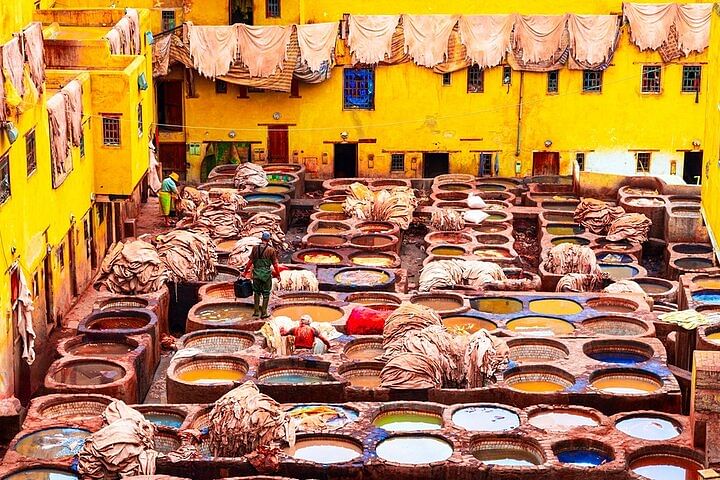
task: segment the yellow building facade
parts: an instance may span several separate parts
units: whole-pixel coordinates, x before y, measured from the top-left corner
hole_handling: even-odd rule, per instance
[[[125,226],[140,200],[148,167],[148,144],[155,111],[152,83],[145,89],[139,87],[138,77],[152,78],[151,49],[143,40],[140,55],[111,55],[107,41],[101,39],[124,14],[123,9],[68,11],[37,8],[32,0],[0,2],[0,44],[5,42],[32,22],[42,22],[45,47],[46,79],[44,93],[36,99],[25,99],[21,111],[12,109],[8,118],[17,130],[18,138],[12,144],[4,127],[0,132],[0,158],[9,169],[0,171],[10,188],[0,206],[0,378],[0,399],[13,396],[25,399],[41,384],[44,373],[53,357],[48,341],[53,329],[59,325],[75,299],[90,283],[109,244],[127,234]],[[82,121],[83,139],[80,146],[71,147],[72,169],[61,184],[53,186],[47,101],[72,79],[82,84],[83,117]],[[37,357],[32,366],[21,360],[22,343],[17,326],[19,308],[15,286],[21,273],[26,279],[33,301],[33,324]],[[104,120],[107,116],[118,119],[120,142],[109,142]],[[149,12],[140,10],[141,31],[151,31]]]

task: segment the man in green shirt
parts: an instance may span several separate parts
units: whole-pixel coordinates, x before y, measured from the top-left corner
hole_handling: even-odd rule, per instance
[[[276,249],[269,245],[271,237],[269,232],[263,232],[261,238],[262,243],[253,247],[250,257],[245,269],[244,274],[246,278],[252,278],[252,282],[254,297],[254,310],[253,317],[260,317],[264,319],[270,316],[267,311],[272,287],[272,276],[279,277],[279,268]],[[262,306],[259,304],[262,296]]]

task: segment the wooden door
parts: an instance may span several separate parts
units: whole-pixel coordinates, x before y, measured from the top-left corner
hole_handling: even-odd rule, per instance
[[[334,147],[333,169],[335,178],[356,178],[358,174],[357,169],[358,145],[355,143],[336,143]]]
[[[533,152],[533,176],[546,176],[559,175],[559,152]]]
[[[172,172],[176,172],[184,180],[187,169],[186,156],[186,150],[185,143],[174,143],[160,143],[159,150],[159,160],[162,166],[163,177]]]
[[[274,125],[268,127],[268,161],[272,163],[289,163],[289,158],[288,125]]]
[[[182,130],[183,122],[183,81],[170,81],[168,82],[163,82],[158,85],[157,93],[158,117],[159,128],[163,130]]]

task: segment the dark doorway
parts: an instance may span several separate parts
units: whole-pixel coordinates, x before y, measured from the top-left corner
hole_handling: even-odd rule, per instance
[[[67,238],[69,257],[69,262],[71,286],[71,294],[73,298],[79,296],[77,276],[77,258],[75,244],[76,233],[74,225],[71,225],[70,232],[69,230]]]
[[[357,168],[358,148],[357,144],[351,143],[338,143],[334,145],[334,178],[356,178],[358,173]]]
[[[249,25],[253,25],[253,4],[252,0],[229,0],[230,24],[243,23]]]
[[[449,153],[424,153],[423,160],[423,178],[433,178],[439,175],[448,174],[449,172]]]
[[[186,147],[185,143],[174,142],[172,143],[160,143],[159,148],[159,160],[162,166],[162,173],[164,177],[173,172],[176,172],[184,180],[187,168],[186,159]]]
[[[288,163],[289,156],[288,125],[274,125],[268,127],[268,160],[272,163]]]
[[[52,291],[52,270],[51,261],[52,259],[50,254],[46,254],[43,264],[44,278],[44,296],[45,296],[47,323],[55,325],[55,316]]]
[[[182,130],[183,122],[183,85],[182,81],[170,81],[159,83],[157,87],[158,123],[159,129],[164,130],[178,131]]]
[[[702,178],[702,168],[703,152],[701,151],[684,152],[683,177],[685,183],[693,185],[700,185]]]
[[[533,152],[533,176],[546,176],[559,175],[559,152]]]

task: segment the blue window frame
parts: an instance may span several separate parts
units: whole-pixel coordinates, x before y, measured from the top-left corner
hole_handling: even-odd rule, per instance
[[[374,109],[374,101],[375,81],[373,68],[346,68],[344,72],[343,97],[343,105],[344,109],[359,109],[370,110]]]

